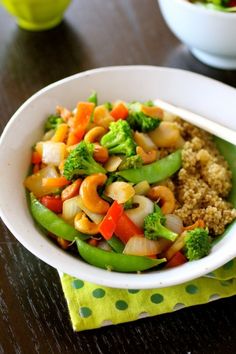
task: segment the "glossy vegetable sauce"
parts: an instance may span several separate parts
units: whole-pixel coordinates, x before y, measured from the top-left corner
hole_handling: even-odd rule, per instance
[[[36,222],[41,225],[50,238],[65,250],[76,254],[90,264],[105,269],[123,272],[139,272],[155,267],[168,268],[205,257],[210,251],[212,238],[236,217],[236,212],[228,202],[221,210],[229,209],[230,216],[223,225],[218,225],[218,229],[211,228],[211,220],[206,210],[206,216],[199,216],[190,209],[190,214],[183,213],[188,204],[181,195],[183,188],[180,177],[186,167],[186,157],[184,152],[190,140],[177,118],[169,115],[151,102],[126,102],[120,101],[98,104],[97,95],[94,91],[87,101],[79,101],[74,111],[58,106],[55,114],[46,119],[43,138],[34,145],[32,153],[32,174],[25,179],[24,184],[30,195],[31,212]],[[221,165],[229,180],[229,187],[225,195],[230,191],[230,172],[226,165]],[[209,203],[214,202],[214,197]]]

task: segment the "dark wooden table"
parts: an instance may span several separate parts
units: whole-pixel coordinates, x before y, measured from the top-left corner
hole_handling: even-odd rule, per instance
[[[141,320],[131,323],[78,333],[74,333],[71,327],[66,304],[56,270],[45,264],[30,253],[13,237],[3,223],[0,223],[0,353],[43,353],[133,353],[236,353],[236,297],[220,300],[206,305],[193,307],[174,313]],[[52,30],[40,33],[32,33],[19,29],[12,18],[0,7],[0,127],[2,131],[7,122],[16,109],[31,95],[46,85],[72,74],[91,68],[114,65],[143,64],[176,67],[193,71],[212,77],[236,87],[236,72],[216,70],[208,67],[197,61],[188,51],[168,30],[161,17],[156,0],[74,0],[61,25]]]

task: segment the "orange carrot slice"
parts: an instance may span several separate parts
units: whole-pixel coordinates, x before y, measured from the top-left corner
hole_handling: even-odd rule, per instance
[[[121,119],[126,119],[128,117],[129,113],[128,109],[127,108],[124,103],[120,102],[112,109],[112,111],[110,113],[112,117],[116,120]]]
[[[43,178],[42,181],[42,185],[45,187],[53,187],[57,188],[65,186],[69,184],[70,182],[65,177],[61,176],[62,177],[53,177]]]
[[[205,227],[205,223],[204,220],[200,219],[198,219],[195,223],[189,226],[183,228],[184,231],[188,231],[193,230],[196,228],[203,228]]]

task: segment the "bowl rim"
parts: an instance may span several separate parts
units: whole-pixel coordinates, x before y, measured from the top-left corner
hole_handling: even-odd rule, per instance
[[[236,12],[229,12],[219,11],[212,9],[204,8],[204,6],[197,6],[193,3],[192,3],[187,0],[171,0],[174,1],[178,4],[185,7],[191,11],[196,11],[200,13],[198,14],[204,14],[204,15],[208,13],[208,15],[210,15],[225,18],[232,18],[236,17]],[[157,0],[160,2],[165,2],[165,0]]]
[[[115,276],[110,277],[110,272],[98,268],[85,263],[85,262],[66,254],[64,250],[59,249],[55,244],[54,246],[58,257],[62,259],[72,259],[71,261],[77,265],[80,264],[81,275],[81,279],[94,283],[98,278],[100,285],[108,286],[116,288],[137,289],[148,289],[165,287],[180,284],[206,274],[221,266],[235,257],[235,250],[229,247],[227,249],[227,254],[222,257],[222,253],[218,249],[208,256],[198,261],[188,263],[175,269],[157,271],[154,273],[157,277],[154,281],[148,277],[151,273],[145,274],[121,273],[115,272],[111,274]],[[96,74],[117,71],[148,70],[155,70],[163,72],[177,72],[198,77],[207,81],[216,82],[222,86],[231,87],[216,80],[185,70],[173,68],[144,65],[132,65],[130,66],[112,66],[93,69],[78,73],[55,82],[39,90],[24,102],[13,115],[7,124],[0,138],[0,147],[12,125],[24,109],[36,99],[43,94],[54,88],[70,81],[76,80],[82,77],[89,76]],[[65,262],[61,268],[58,264],[58,260],[54,261],[53,257],[49,259],[48,256],[44,256],[43,252],[38,248],[33,246],[16,230],[14,225],[2,208],[0,208],[0,216],[8,228],[22,245],[41,260],[57,269],[73,276],[78,276],[78,272],[72,271],[70,265]],[[166,281],[158,279],[158,274],[164,274],[168,274]],[[182,268],[192,270],[181,276]],[[210,265],[204,264],[207,257]],[[198,262],[199,267],[193,266]],[[212,262],[209,261],[213,258]]]

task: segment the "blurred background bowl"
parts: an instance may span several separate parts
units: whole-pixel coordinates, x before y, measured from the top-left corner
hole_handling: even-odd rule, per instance
[[[63,17],[65,11],[71,2],[71,0],[0,0],[0,2],[5,8],[9,13],[15,17],[19,26],[27,30],[36,31],[46,30],[54,27],[60,23]]]
[[[186,0],[173,0],[169,1],[165,0],[158,0],[161,12],[166,22],[170,29],[182,42],[186,44],[195,57],[197,57],[200,61],[213,67],[224,69],[236,69],[236,47],[235,43],[236,23],[236,13],[226,13],[214,10],[211,10],[191,3]]]

